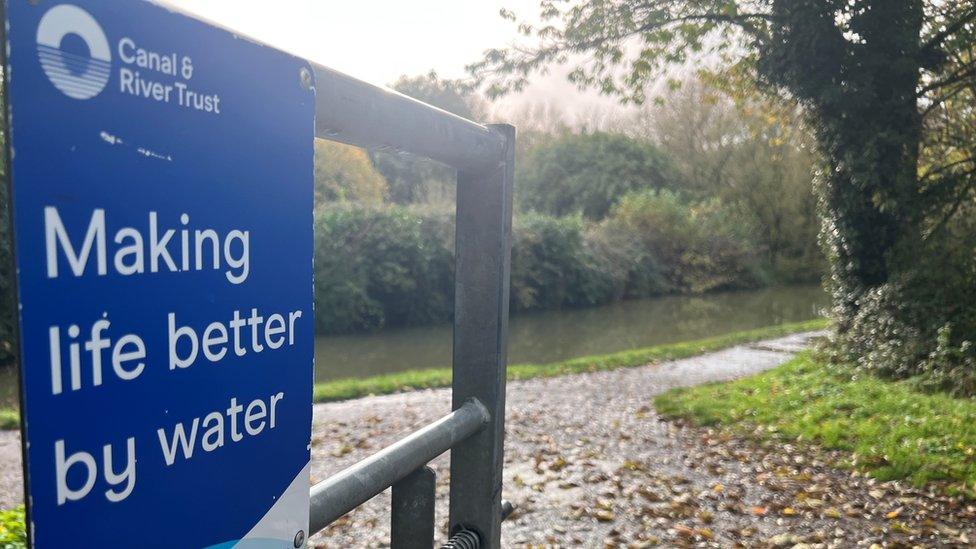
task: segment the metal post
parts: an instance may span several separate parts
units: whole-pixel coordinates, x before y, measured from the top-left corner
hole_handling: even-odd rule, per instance
[[[434,532],[435,474],[431,468],[425,466],[415,471],[392,486],[391,523],[391,549],[429,549],[433,547]]]
[[[453,378],[453,407],[458,408],[468,399],[474,397],[484,404],[491,417],[485,429],[455,446],[451,451],[450,530],[451,535],[463,529],[475,530],[479,535],[481,548],[496,549],[500,548],[501,503],[507,350],[512,201],[515,153],[515,128],[508,125],[492,125],[490,129],[505,137],[505,153],[500,161],[477,171],[459,170],[457,192],[456,263]]]

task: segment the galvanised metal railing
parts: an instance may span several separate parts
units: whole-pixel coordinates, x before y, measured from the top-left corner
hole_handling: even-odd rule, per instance
[[[500,526],[513,507],[501,499],[502,481],[513,179],[515,156],[515,128],[507,125],[481,125],[397,93],[366,83],[324,67],[313,65],[316,90],[316,136],[362,147],[408,153],[446,163],[458,170],[456,233],[452,413],[311,488],[310,530],[313,534],[387,488],[392,486],[391,543],[394,549],[432,548],[434,533],[434,472],[425,465],[450,449],[450,541],[443,547],[499,549]]]

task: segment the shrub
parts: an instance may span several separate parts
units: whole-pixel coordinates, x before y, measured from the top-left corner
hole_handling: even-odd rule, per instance
[[[342,333],[390,326],[447,321],[451,318],[453,306],[453,228],[451,216],[446,212],[428,210],[423,213],[403,207],[368,207],[352,205],[332,205],[318,212],[315,227],[315,292],[316,322],[319,333]]]
[[[618,285],[613,272],[601,269],[585,239],[585,225],[582,217],[574,216],[559,218],[537,214],[525,214],[516,222],[512,252],[511,303],[513,310],[553,309],[565,306],[584,306],[610,302],[615,296],[614,288]]]
[[[25,507],[21,505],[12,509],[0,511],[0,549],[22,549],[27,547]]]
[[[650,143],[618,134],[597,132],[580,134],[568,134],[540,143],[521,158],[517,166],[516,181],[516,197],[521,208],[557,216],[580,214],[591,220],[601,220],[624,194],[636,190],[674,186],[674,172],[667,158]]]
[[[528,212],[517,217],[513,230],[510,307],[514,311],[551,309],[599,305],[625,298],[636,298],[675,293],[691,293],[756,286],[763,282],[752,245],[715,204],[689,204],[670,191],[645,191],[626,196],[605,222],[595,224],[578,215],[557,217]],[[448,209],[332,204],[319,210],[316,221],[315,296],[317,330],[319,334],[344,333],[393,326],[450,321],[453,313],[453,217]]]
[[[643,297],[665,293],[695,293],[758,286],[761,282],[761,266],[757,258],[755,246],[718,202],[693,203],[685,201],[675,192],[650,190],[631,193],[624,197],[600,227],[609,241],[616,241],[618,249],[625,249],[632,261],[626,294],[631,297]]]
[[[905,268],[889,282],[861,292],[855,314],[847,318],[843,329],[833,336],[831,347],[835,361],[857,363],[862,369],[890,378],[916,377],[920,385],[958,395],[976,395],[976,349],[973,345],[972,334],[976,333],[976,289],[972,284],[972,273],[976,271],[976,259],[971,257],[971,245],[962,246],[955,242],[933,239],[928,246],[917,250],[912,260],[914,266]],[[843,286],[834,284],[835,302],[844,300]],[[840,315],[841,309],[837,308],[834,315]]]

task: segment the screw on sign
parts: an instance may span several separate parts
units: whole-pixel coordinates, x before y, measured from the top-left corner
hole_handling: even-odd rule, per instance
[[[308,528],[312,358],[312,159],[315,89],[308,63],[152,3],[79,0],[63,3],[11,0],[5,3],[8,49],[4,65],[8,112],[11,200],[19,307],[22,418],[30,536],[35,547],[112,547],[138,545],[142,547],[304,547]]]

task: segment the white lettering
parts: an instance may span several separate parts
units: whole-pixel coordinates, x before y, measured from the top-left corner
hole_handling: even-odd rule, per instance
[[[183,423],[177,423],[173,430],[172,436],[168,442],[165,430],[162,428],[157,429],[157,433],[163,453],[166,465],[170,466],[174,463],[177,456],[177,451],[181,450],[184,459],[190,459],[193,454],[194,446],[199,420],[199,418],[194,418],[191,424],[191,428],[189,438],[186,434]]]
[[[284,318],[279,314],[272,314],[268,319],[265,325],[265,340],[269,348],[274,349],[279,348],[284,342],[284,338],[278,335],[286,332],[284,325]]]
[[[248,406],[245,413],[245,428],[248,434],[253,436],[259,434],[264,429],[265,425],[264,419],[267,413],[265,403],[261,400],[253,400]],[[255,421],[259,422],[255,427],[254,423]]]
[[[75,501],[87,496],[93,487],[97,476],[97,467],[93,456],[87,452],[79,451],[66,458],[65,453],[65,440],[57,440],[55,444],[55,463],[57,486],[57,502],[59,506],[69,501]],[[85,471],[85,479],[80,488],[74,489],[68,487],[67,482],[68,471],[75,465],[81,465]]]
[[[173,370],[177,368],[183,369],[189,367],[196,359],[199,345],[196,334],[192,328],[184,326],[177,329],[176,326],[174,313],[168,313],[169,353],[169,369]],[[186,338],[189,342],[190,348],[189,352],[185,358],[180,357],[178,350],[179,343],[182,338]]]
[[[177,324],[176,313],[168,313],[167,320],[168,332],[169,370],[184,369],[194,364],[201,354],[208,362],[217,362],[223,360],[231,348],[235,356],[242,357],[250,353],[261,353],[266,348],[274,350],[282,347],[287,339],[288,346],[294,346],[295,342],[294,332],[297,320],[302,317],[302,311],[293,311],[288,313],[289,322],[286,330],[284,315],[276,313],[270,316],[267,323],[257,308],[251,308],[250,316],[244,317],[238,309],[232,312],[230,320],[226,322],[210,322],[199,332],[193,326]],[[60,386],[61,380],[56,382]]]
[[[120,502],[127,498],[131,493],[135,486],[135,466],[136,462],[135,453],[135,438],[129,437],[126,442],[126,465],[122,473],[116,473],[112,465],[112,449],[111,445],[104,445],[103,450],[104,472],[106,481],[114,488],[124,483],[126,487],[120,491],[116,491],[111,488],[105,491],[106,499],[112,502]]]
[[[127,37],[126,37],[119,40],[118,49],[119,57],[124,63],[131,64],[135,62],[134,54],[135,44],[133,40]]]
[[[71,391],[79,391],[82,387],[82,374],[83,366],[91,369],[91,386],[96,387],[103,384],[103,352],[110,348],[112,370],[117,377],[124,381],[130,381],[140,376],[145,368],[145,362],[139,362],[131,367],[128,363],[146,359],[146,349],[144,341],[136,334],[123,334],[115,343],[105,334],[111,327],[110,321],[104,318],[96,321],[91,326],[89,338],[83,342],[78,341],[81,331],[79,325],[69,325],[66,331],[68,342],[68,361]],[[57,326],[50,326],[49,331],[49,350],[52,394],[57,395],[63,392],[62,330]],[[87,351],[88,360],[83,364],[81,348]]]
[[[92,490],[99,475],[98,467],[94,455],[85,451],[78,451],[66,457],[65,440],[56,440],[55,445],[55,464],[57,503],[59,506],[71,501],[77,501],[87,496]],[[113,450],[111,444],[105,444],[102,448],[103,467],[102,474],[109,487],[104,493],[107,500],[114,503],[125,500],[133,491],[136,481],[135,438],[129,437],[126,442],[125,466],[121,472],[116,472],[113,463]],[[68,473],[75,466],[82,466],[84,479],[79,488],[68,487]],[[73,478],[78,479],[78,475],[74,473]]]
[[[113,369],[119,378],[127,381],[134,379],[140,375],[145,367],[145,362],[140,362],[132,369],[128,370],[123,367],[124,363],[135,360],[144,360],[146,357],[146,349],[143,340],[138,336],[132,334],[128,334],[119,339],[113,350],[112,357],[112,363]],[[136,348],[131,351],[126,351],[125,348],[129,344]]]
[[[250,274],[250,231],[231,229],[223,237],[213,229],[189,229],[190,216],[184,213],[180,217],[181,228],[161,227],[159,213],[150,210],[145,229],[126,226],[120,227],[112,235],[114,272],[126,277],[145,273],[202,271],[207,269],[220,270],[226,264],[225,277],[233,285],[243,284]],[[67,228],[58,209],[48,206],[44,210],[47,276],[56,279],[61,275],[60,263],[66,260],[72,274],[78,278],[93,271],[96,276],[108,275],[108,232],[105,209],[93,210],[83,237]]]
[[[201,446],[206,452],[210,452],[224,445],[224,424],[223,415],[219,412],[212,412],[204,418],[203,424],[206,429],[201,440]],[[207,427],[208,423],[212,426]]]
[[[165,74],[172,76],[176,76],[177,70],[177,58],[176,53],[164,54],[143,48],[137,46],[133,39],[125,37],[118,42],[118,48],[119,58],[125,63]]]
[[[76,253],[56,207],[48,206],[44,208],[46,244],[47,274],[49,278],[57,278],[59,274],[57,247],[60,246],[75,276],[82,276],[86,268],[92,248],[96,247],[97,273],[104,276],[107,272],[106,255],[105,226],[105,211],[101,209],[94,209],[80,251]]]
[[[204,452],[213,452],[224,446],[226,441],[239,442],[246,436],[257,436],[276,427],[276,409],[278,404],[284,397],[284,392],[271,395],[266,399],[254,399],[245,406],[239,403],[236,397],[231,398],[228,408],[210,412],[204,415],[202,420],[197,417],[188,422],[179,422],[169,431],[163,427],[156,430],[165,462],[170,467],[177,459],[188,460],[193,457],[198,435],[200,447]],[[242,422],[237,420],[242,416]]]

